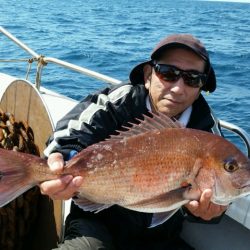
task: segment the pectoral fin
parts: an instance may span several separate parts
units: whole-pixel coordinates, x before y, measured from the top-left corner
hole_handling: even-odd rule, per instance
[[[148,199],[144,199],[136,203],[127,205],[125,207],[133,210],[141,212],[156,213],[160,213],[168,211],[172,211],[180,207],[188,202],[190,200],[185,199],[184,194],[190,187],[189,186],[187,187],[181,187],[163,194],[158,195]]]
[[[97,213],[112,206],[114,204],[101,204],[93,202],[83,197],[75,197],[77,198],[73,198],[74,203],[78,206],[85,211],[93,212]]]
[[[152,220],[150,226],[147,228],[152,228],[164,223],[166,221],[176,213],[179,209],[178,207],[177,209],[165,212],[159,213],[157,213],[153,214]]]

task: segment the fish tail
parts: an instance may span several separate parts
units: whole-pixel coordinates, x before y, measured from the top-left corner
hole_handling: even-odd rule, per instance
[[[10,202],[26,191],[31,188],[37,184],[32,179],[32,170],[29,162],[22,157],[20,157],[21,153],[18,153],[13,151],[0,149],[0,207],[2,207]]]

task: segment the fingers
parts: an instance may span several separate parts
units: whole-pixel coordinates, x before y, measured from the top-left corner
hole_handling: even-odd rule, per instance
[[[46,181],[40,184],[41,193],[44,194],[48,195],[52,198],[56,193],[61,192],[66,188],[68,184],[72,181],[73,177],[74,176],[68,175],[57,179],[49,181]]]
[[[192,214],[205,220],[210,220],[213,218],[220,216],[227,208],[227,206],[222,206],[215,204],[211,202],[212,192],[212,190],[208,189],[202,193],[199,201],[190,201],[186,206],[188,209]]]
[[[63,155],[60,153],[51,153],[53,154],[49,155],[47,162],[50,168],[53,172],[60,172],[62,171],[64,166],[64,162]]]
[[[214,203],[210,203],[210,205],[209,210],[211,211],[211,215],[210,219],[216,217],[220,216],[221,215],[227,210],[228,206],[224,206],[215,204]]]
[[[210,206],[210,204],[213,204],[210,202],[212,195],[212,190],[208,189],[207,190],[203,190],[205,191],[201,194],[200,203],[200,209],[203,211],[208,211]]]
[[[80,176],[73,177],[72,175],[66,175],[53,180],[46,181],[40,184],[40,189],[42,194],[50,196],[50,198],[55,200],[59,199],[62,200],[66,200],[72,197],[77,191],[81,185],[84,179]],[[63,172],[64,162],[62,154],[58,153],[52,153],[48,158],[48,164],[53,173],[59,174]]]
[[[83,178],[80,176],[74,177],[74,178],[71,176],[64,176],[67,177],[72,177],[69,182],[65,185],[59,185],[62,183],[58,183],[58,185],[57,189],[53,189],[56,191],[51,194],[50,197],[55,200],[60,199],[66,200],[72,198],[77,192],[77,191],[81,185],[83,181]]]
[[[185,205],[191,213],[195,215],[195,211],[197,210],[199,206],[199,202],[197,201],[190,201],[189,203]]]

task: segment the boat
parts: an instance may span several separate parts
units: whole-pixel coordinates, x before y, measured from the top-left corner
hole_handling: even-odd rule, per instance
[[[16,120],[26,120],[33,130],[35,137],[35,141],[39,148],[40,152],[43,152],[47,138],[55,129],[56,123],[69,111],[78,103],[78,101],[45,88],[41,85],[42,69],[49,64],[58,64],[66,69],[73,70],[77,72],[110,84],[118,84],[123,82],[121,81],[99,73],[56,58],[41,56],[31,49],[5,29],[0,26],[0,33],[7,37],[30,55],[29,62],[37,64],[36,77],[34,84],[27,79],[14,77],[0,72],[0,106],[2,110],[14,114]],[[239,199],[232,203],[219,224],[207,224],[193,223],[185,221],[182,233],[184,239],[198,250],[247,250],[250,246],[250,197],[245,197]],[[39,221],[39,230],[35,237],[35,247],[29,249],[45,250],[50,249],[63,241],[64,223],[66,217],[69,212],[69,207],[70,201],[51,201],[45,199],[38,208],[38,212],[41,218]],[[250,157],[250,138],[246,131],[236,125],[229,122],[218,119],[216,121],[221,128],[239,137],[244,146],[245,153]]]

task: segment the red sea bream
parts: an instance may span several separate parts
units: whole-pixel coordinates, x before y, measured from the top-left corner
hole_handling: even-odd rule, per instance
[[[213,191],[212,201],[217,204],[226,205],[239,197],[247,195],[250,190],[250,163],[247,157],[231,143],[219,136],[207,132],[191,129],[182,128],[165,116],[158,114],[152,118],[146,117],[139,125],[135,125],[129,130],[102,142],[93,145],[83,150],[67,163],[62,174],[58,175],[51,173],[45,160],[35,156],[17,152],[0,149],[0,206],[3,206],[30,188],[44,181],[57,178],[61,175],[69,174],[75,176],[80,175],[84,177],[84,181],[78,192],[78,197],[74,202],[85,210],[98,211],[115,204],[137,211],[155,213],[174,211],[190,200],[199,199],[200,191],[210,187]]]

